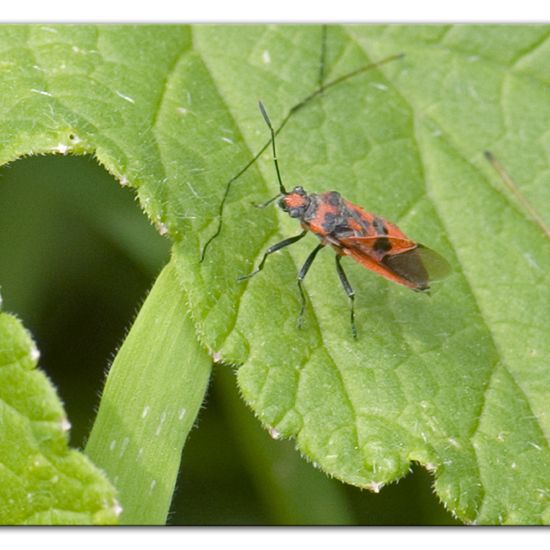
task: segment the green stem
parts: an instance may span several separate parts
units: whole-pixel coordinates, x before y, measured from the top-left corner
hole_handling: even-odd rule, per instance
[[[185,296],[177,282],[174,268],[171,262],[160,274],[110,369],[96,419],[85,452],[99,466],[104,469],[118,490],[122,507],[121,524],[165,524],[179,469],[181,454],[186,438],[195,421],[204,397],[211,371],[211,359],[197,341],[193,324],[188,314]]]

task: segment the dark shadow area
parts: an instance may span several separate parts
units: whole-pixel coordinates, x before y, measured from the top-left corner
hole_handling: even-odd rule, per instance
[[[40,365],[57,387],[71,422],[71,446],[82,446],[91,426],[108,366],[156,276],[168,259],[169,241],[159,236],[139,209],[133,190],[121,188],[93,158],[48,156],[23,159],[0,169],[0,282],[4,311],[16,314],[31,332],[41,353]]]

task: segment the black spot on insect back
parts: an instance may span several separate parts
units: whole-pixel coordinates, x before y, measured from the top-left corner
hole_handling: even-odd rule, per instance
[[[325,193],[323,197],[326,202],[334,206],[340,206],[341,204],[341,197],[340,193],[333,191],[331,192]]]
[[[371,225],[367,219],[354,209],[350,209],[349,212],[349,216],[360,226],[363,231],[365,235],[368,235],[370,230],[370,225]]]
[[[384,223],[384,220],[380,218],[376,217],[375,217],[372,223],[378,235],[386,235],[388,234],[388,230]]]
[[[388,238],[384,237],[377,238],[373,246],[373,249],[378,252],[386,252],[390,250],[391,250],[392,246]]]
[[[322,224],[323,229],[329,234],[333,232],[340,221],[340,216],[327,211],[324,216]]]
[[[313,193],[309,195],[308,194],[309,202],[308,206],[304,212],[302,220],[307,221],[316,218],[320,202],[320,196]]]

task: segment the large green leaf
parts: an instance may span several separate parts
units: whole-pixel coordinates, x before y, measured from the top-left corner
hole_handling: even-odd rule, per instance
[[[91,152],[122,182],[136,187],[142,206],[161,232],[172,237],[179,281],[185,289],[199,338],[215,358],[239,365],[238,380],[245,399],[276,437],[295,437],[300,451],[332,476],[374,490],[406,474],[413,460],[435,472],[436,490],[444,504],[465,521],[485,523],[550,523],[550,423],[546,401],[550,380],[547,367],[549,298],[543,278],[550,265],[549,244],[539,223],[532,221],[521,201],[507,191],[481,153],[490,148],[513,175],[523,197],[549,222],[547,175],[550,71],[547,26],[369,26],[329,27],[326,34],[317,26],[75,27],[29,26],[1,28],[2,163],[33,152]],[[280,166],[288,188],[299,183],[313,192],[336,189],[349,199],[399,224],[409,235],[446,255],[455,271],[428,299],[380,279],[351,262],[344,266],[356,291],[358,342],[351,338],[347,300],[339,285],[329,250],[320,254],[305,283],[310,298],[302,331],[296,328],[299,299],[295,275],[316,240],[312,237],[269,259],[262,274],[242,284],[236,278],[251,271],[266,246],[299,231],[295,222],[272,209],[251,208],[278,192],[269,153],[233,182],[225,207],[222,230],[200,263],[201,249],[217,229],[219,206],[227,184],[267,142],[267,132],[256,106],[261,97],[277,126],[293,106],[316,89],[321,73],[326,82],[370,62],[403,51],[405,58],[336,85],[294,114],[278,137]],[[326,51],[326,62],[320,67],[321,52]]]

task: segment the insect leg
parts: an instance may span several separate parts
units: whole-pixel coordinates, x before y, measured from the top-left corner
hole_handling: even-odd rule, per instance
[[[305,310],[306,302],[306,297],[304,292],[302,283],[317,254],[325,245],[320,243],[308,256],[298,275],[298,287],[300,292],[301,300],[301,307],[299,316],[298,325],[301,328],[303,320],[303,315]]]
[[[350,301],[350,315],[352,331],[352,334],[355,339],[357,339],[357,333],[355,323],[354,306],[354,302],[355,294],[353,289],[341,265],[342,256],[336,254],[336,267],[339,278],[344,289]]]
[[[256,269],[252,272],[250,274],[238,277],[237,280],[240,281],[248,279],[255,275],[262,270],[266,260],[269,255],[296,242],[305,236],[307,232],[305,229],[303,232],[296,236],[285,239],[269,247],[264,254],[263,258]]]

